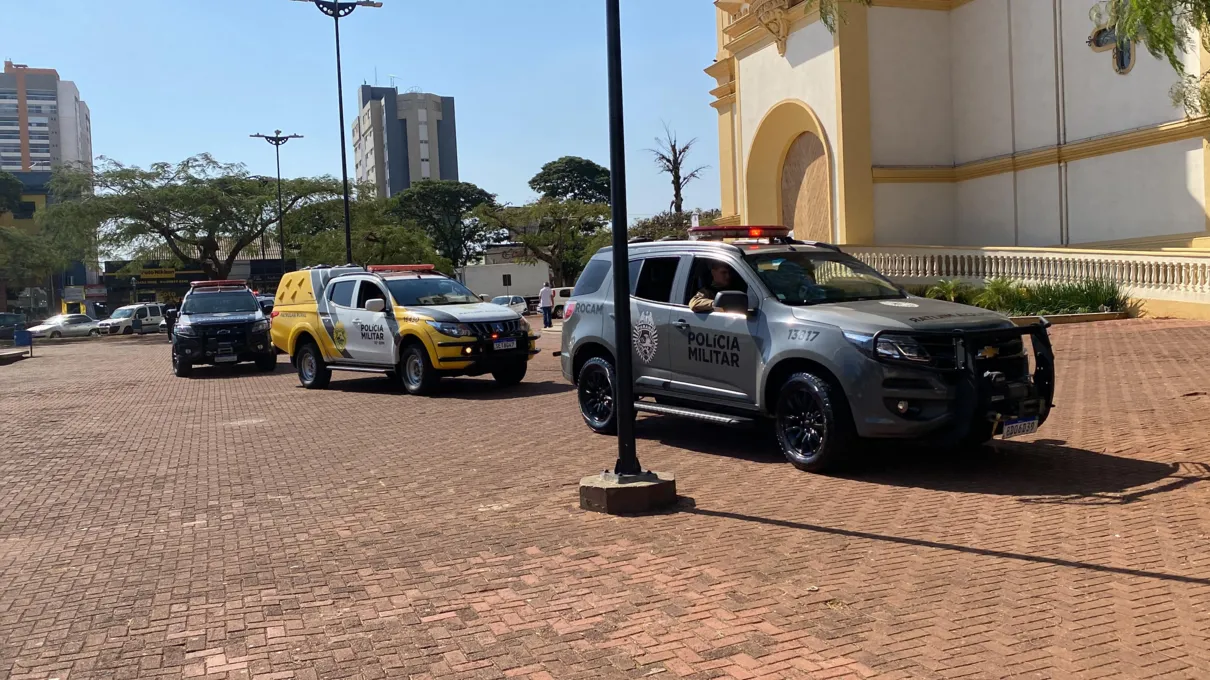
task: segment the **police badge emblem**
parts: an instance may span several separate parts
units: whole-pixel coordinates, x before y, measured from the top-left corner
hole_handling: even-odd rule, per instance
[[[658,347],[658,336],[652,312],[642,312],[632,330],[632,341],[636,354],[644,364],[649,364],[655,357]]]
[[[337,350],[343,352],[347,345],[347,333],[343,323],[337,322],[333,330],[333,342]]]

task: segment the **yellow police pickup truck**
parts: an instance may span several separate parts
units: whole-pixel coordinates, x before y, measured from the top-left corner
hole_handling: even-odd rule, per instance
[[[379,373],[398,376],[409,393],[419,395],[433,393],[442,377],[491,374],[500,385],[515,385],[524,378],[529,360],[537,353],[534,336],[527,322],[511,309],[482,301],[462,284],[437,272],[431,265],[379,265],[366,268],[317,266],[285,274],[278,287],[271,316],[271,337],[274,345],[290,357],[304,388],[317,389],[327,386],[333,370]]]

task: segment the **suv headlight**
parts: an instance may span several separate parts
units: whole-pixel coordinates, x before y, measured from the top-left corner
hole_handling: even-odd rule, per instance
[[[178,336],[185,337],[196,337],[196,333],[191,325],[184,325],[176,324],[173,329],[173,333]]]
[[[920,363],[929,362],[930,356],[916,340],[906,336],[888,335],[879,336],[876,348],[873,335],[851,332],[844,332],[844,336],[860,350],[867,355],[882,358]]]
[[[523,331],[527,334],[531,332],[531,328],[527,321],[522,317],[519,321],[519,329]]]
[[[473,335],[469,325],[462,323],[439,322],[430,320],[426,322],[439,333],[452,337],[468,337]]]
[[[268,331],[270,327],[269,320],[259,320],[254,323],[251,328],[251,332],[261,332]]]

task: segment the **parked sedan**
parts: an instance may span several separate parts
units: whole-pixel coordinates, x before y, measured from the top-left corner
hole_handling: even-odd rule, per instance
[[[95,336],[100,334],[97,320],[82,314],[66,314],[52,317],[28,329],[34,338],[49,338]]]
[[[490,303],[506,307],[519,314],[524,314],[528,312],[528,305],[523,297],[519,296],[499,296],[492,299]]]

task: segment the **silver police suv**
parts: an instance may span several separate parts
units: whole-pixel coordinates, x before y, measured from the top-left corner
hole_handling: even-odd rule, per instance
[[[771,418],[783,456],[801,470],[821,471],[840,460],[862,438],[918,440],[944,447],[975,447],[999,434],[1008,437],[1035,432],[1048,416],[1054,389],[1054,360],[1045,323],[1019,327],[1005,316],[979,308],[913,296],[865,264],[829,244],[790,240],[783,228],[705,227],[692,229],[690,241],[634,241],[629,247],[631,326],[617,339],[613,317],[611,247],[595,254],[580,277],[565,310],[560,357],[565,378],[577,385],[581,414],[591,430],[608,435],[616,432],[614,358],[620,349],[633,353],[635,410],[735,426]]]

